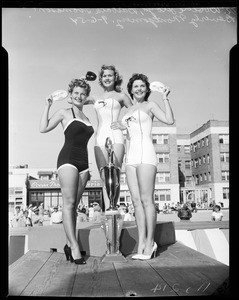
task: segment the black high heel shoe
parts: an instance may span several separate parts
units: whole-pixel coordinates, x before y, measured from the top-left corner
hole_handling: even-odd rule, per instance
[[[68,257],[70,257],[70,261],[75,263],[76,264],[86,264],[86,262],[84,258],[82,257],[78,259],[74,259],[72,256],[71,249],[72,248],[68,247],[69,248],[69,252],[70,256]]]
[[[69,246],[66,244],[63,249],[66,257],[66,260],[69,261],[70,260],[70,256],[71,254]]]

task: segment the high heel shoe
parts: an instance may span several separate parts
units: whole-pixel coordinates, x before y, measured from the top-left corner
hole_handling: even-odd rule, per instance
[[[63,249],[66,257],[66,260],[69,261],[70,259],[70,249],[68,245],[66,244]]]
[[[69,246],[70,261],[75,263],[76,264],[86,264],[86,262],[84,258],[83,257],[76,259],[74,259],[72,255],[71,249]]]
[[[131,258],[136,260],[140,258],[139,257],[143,254],[137,254],[139,253],[136,254],[131,257]]]
[[[138,255],[138,258],[136,259],[144,260],[148,260],[156,257],[156,254],[158,246],[157,245],[155,241],[152,249],[152,253],[148,255],[144,254]]]

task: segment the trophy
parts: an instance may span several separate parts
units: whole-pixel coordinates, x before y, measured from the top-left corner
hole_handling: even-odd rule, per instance
[[[108,153],[108,164],[101,168],[101,174],[103,173],[105,180],[106,191],[110,201],[110,207],[105,212],[105,221],[103,222],[103,226],[106,238],[107,251],[106,252],[102,259],[103,262],[125,262],[126,260],[119,250],[119,242],[123,224],[123,219],[116,206],[117,202],[120,192],[120,168],[116,166],[113,161],[113,154],[114,154],[112,142],[109,136],[106,140],[105,146]]]

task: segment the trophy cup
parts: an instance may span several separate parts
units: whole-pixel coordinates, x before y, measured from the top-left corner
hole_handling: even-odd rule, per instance
[[[106,190],[110,201],[110,207],[105,212],[105,220],[103,224],[106,240],[107,250],[105,254],[102,258],[102,262],[125,262],[127,261],[121,253],[119,249],[119,242],[123,224],[123,219],[116,206],[117,202],[120,192],[120,168],[116,166],[113,162],[113,155],[114,153],[111,139],[108,137],[106,140],[105,146],[108,153],[108,164],[100,170],[104,174]]]

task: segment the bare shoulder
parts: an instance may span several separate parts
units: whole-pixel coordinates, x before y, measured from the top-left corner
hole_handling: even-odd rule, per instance
[[[69,117],[71,113],[71,108],[62,108],[60,109],[56,112],[60,118],[65,119],[69,118]]]

